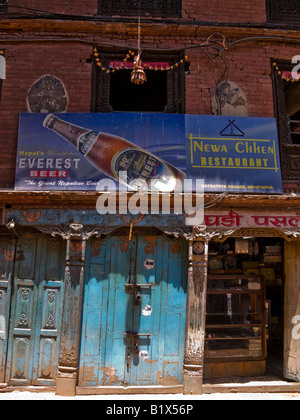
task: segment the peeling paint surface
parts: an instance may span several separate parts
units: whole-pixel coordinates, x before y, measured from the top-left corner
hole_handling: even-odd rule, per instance
[[[0,315],[0,339],[5,340],[6,338],[6,324],[5,317],[2,315]]]
[[[98,369],[103,372],[103,374],[101,384],[102,386],[107,385],[115,385],[121,382],[120,381],[117,377],[116,374],[116,369],[113,367],[105,367]]]
[[[9,331],[5,330],[7,317],[5,317],[0,304],[0,338],[8,341],[6,373],[5,381],[10,385],[54,385],[56,376],[59,354],[59,342],[61,330],[62,300],[64,283],[62,270],[60,264],[65,254],[65,249],[62,242],[55,239],[33,236],[25,236],[19,239],[16,247],[18,259],[16,257],[14,283],[12,289],[10,324]]]
[[[89,244],[87,249],[86,272],[83,299],[83,317],[80,355],[79,386],[116,386],[178,384],[182,383],[185,336],[185,326],[187,279],[187,247],[184,242],[175,252],[169,239],[163,236],[145,235],[132,236],[131,242],[127,237],[111,236],[102,242],[95,253],[95,245]],[[151,270],[144,266],[145,258],[153,262]],[[141,305],[136,304],[137,293],[140,297]]]

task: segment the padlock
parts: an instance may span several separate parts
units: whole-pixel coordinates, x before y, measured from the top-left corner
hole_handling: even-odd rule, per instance
[[[138,291],[135,297],[135,303],[136,305],[140,305],[142,304],[142,300],[141,293],[142,292]]]

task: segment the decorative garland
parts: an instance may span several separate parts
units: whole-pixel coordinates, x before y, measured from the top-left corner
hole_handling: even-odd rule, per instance
[[[107,73],[113,73],[118,70],[127,69],[128,69],[125,65],[125,64],[121,63],[121,65],[117,67],[107,67],[103,66],[101,62],[99,57],[99,53],[96,47],[95,47],[93,51],[93,52],[97,66]],[[159,71],[171,70],[177,67],[185,62],[189,61],[187,56],[186,56],[178,62],[166,68],[161,67],[161,68],[150,66],[152,65],[148,66],[147,64],[143,64],[143,68],[156,71],[161,70]],[[135,60],[136,58],[135,54],[133,51],[129,50],[129,51],[126,55],[126,56],[123,60],[124,63],[127,62],[132,56]]]
[[[273,62],[273,66],[277,72],[278,76],[282,77],[280,78],[287,81],[288,82],[296,82],[300,81],[300,74],[298,78],[287,77],[283,74],[285,73],[292,74],[292,72],[288,71],[280,70],[276,62]]]

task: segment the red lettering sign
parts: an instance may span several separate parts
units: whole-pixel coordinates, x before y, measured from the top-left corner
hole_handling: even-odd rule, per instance
[[[67,171],[63,170],[31,170],[29,176],[35,178],[39,177],[43,178],[48,177],[52,178],[53,177],[59,178],[61,177],[66,178],[67,176]]]

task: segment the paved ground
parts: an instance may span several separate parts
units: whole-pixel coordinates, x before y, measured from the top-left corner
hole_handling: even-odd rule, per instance
[[[189,402],[205,400],[281,400],[300,401],[300,393],[223,393],[205,394],[198,396],[188,396],[180,394],[162,395],[104,395],[82,396],[68,397],[56,396],[55,393],[40,393],[24,391],[14,391],[10,392],[0,393],[0,400],[70,400],[68,401],[77,400],[77,401],[84,400],[96,400],[106,402],[106,405],[117,404],[119,400],[120,402],[129,401],[155,401],[153,402],[166,401],[172,404],[184,404]]]

